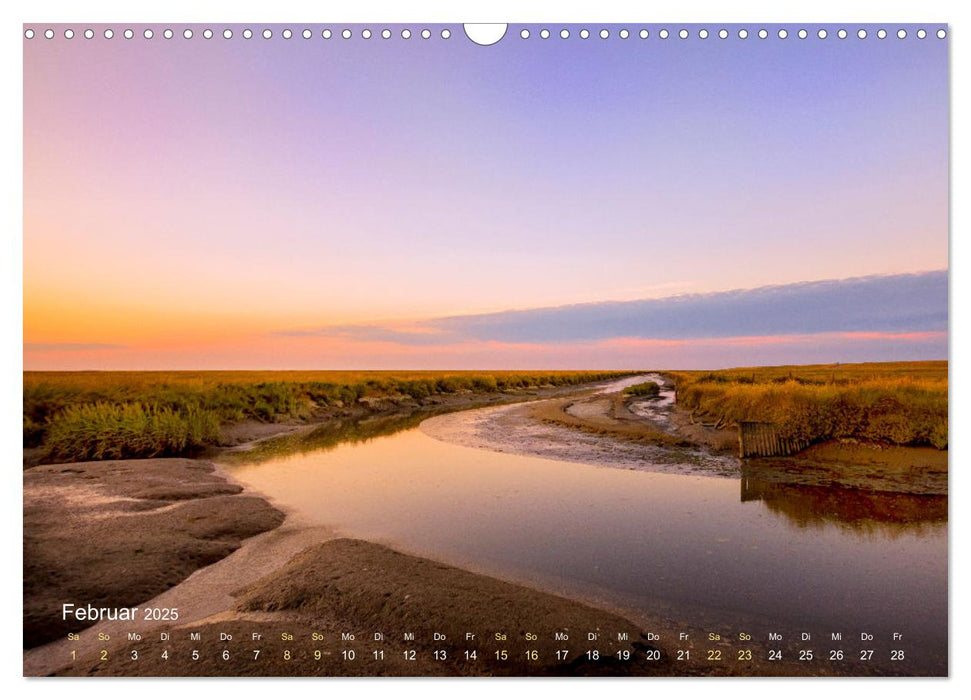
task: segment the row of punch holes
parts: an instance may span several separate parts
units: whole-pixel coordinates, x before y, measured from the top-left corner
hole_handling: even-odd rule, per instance
[[[724,28],[717,31],[702,28],[697,31],[696,37],[703,40],[715,36],[723,40],[734,35],[743,40],[753,35],[763,40],[768,38],[774,33],[780,39],[787,39],[791,32],[784,27],[772,32],[764,28],[751,31],[743,27],[734,32]],[[522,28],[519,33],[520,39],[528,39],[534,36],[545,39],[557,36],[561,39],[569,39],[572,35],[585,40],[595,35],[603,39],[610,39],[611,31],[605,28],[593,32],[585,28],[573,32],[565,28],[558,31],[542,28],[534,34],[529,28]],[[635,36],[646,40],[652,35],[649,29],[631,30],[623,28],[615,32],[618,38],[625,39]],[[321,38],[328,39],[339,36],[346,40],[354,37],[354,31],[348,28],[338,31],[326,28],[320,31]],[[804,27],[795,31],[795,36],[802,40],[814,36],[819,39],[829,38],[829,32],[822,28],[812,32]],[[358,36],[363,39],[379,36],[384,39],[391,39],[396,33],[386,28],[378,32],[365,28],[358,31]],[[407,27],[399,30],[401,39],[409,39],[416,35],[427,40],[433,36],[433,32],[427,28],[413,31]],[[675,32],[663,28],[657,31],[657,37],[663,40],[673,36],[685,40],[691,37],[689,29],[680,29]],[[268,40],[276,36],[273,30],[265,28],[258,34],[249,28],[241,30],[238,35],[246,40],[258,35]],[[291,39],[299,34],[287,28],[279,31],[279,36],[284,39]],[[149,27],[141,31],[141,37],[149,40],[155,38],[157,32]],[[172,28],[166,28],[159,34],[165,39],[173,39],[177,34]],[[221,31],[222,39],[233,39],[237,34],[232,29],[226,28]],[[838,39],[846,39],[852,32],[846,29],[837,29],[834,34]],[[208,27],[199,33],[205,39],[213,39],[217,33]],[[120,33],[126,39],[132,39],[139,35],[129,27]],[[63,38],[72,40],[77,34],[73,28],[63,29]],[[186,28],[180,33],[184,39],[192,39],[197,35],[192,29]],[[58,36],[54,29],[48,28],[40,35],[49,40]],[[93,39],[97,34],[92,28],[82,30],[81,35],[86,39]],[[437,32],[442,39],[451,39],[452,29],[444,28]],[[891,35],[887,29],[881,28],[874,33],[878,39],[884,39]],[[308,28],[298,32],[303,39],[311,39],[316,35]],[[25,38],[32,39],[39,35],[34,28],[27,28],[24,32]],[[853,32],[860,39],[865,39],[870,35],[866,29],[861,28]],[[913,35],[919,39],[925,39],[928,35],[927,29],[919,28]],[[909,36],[906,29],[900,28],[894,33],[898,39],[905,39]],[[102,32],[105,39],[113,39],[116,31],[108,27]],[[936,30],[936,36],[942,40],[948,35],[944,28]]]

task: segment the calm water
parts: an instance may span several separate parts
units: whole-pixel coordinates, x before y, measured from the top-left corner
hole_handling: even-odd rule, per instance
[[[622,607],[645,616],[659,614],[701,625],[725,625],[736,619],[783,631],[904,633],[909,644],[946,656],[947,596],[947,498],[904,496],[764,483],[750,476],[734,479],[626,470],[476,449],[440,442],[413,427],[387,437],[233,468],[235,477],[266,494],[300,521],[333,526],[348,536],[370,539],[471,569]]]

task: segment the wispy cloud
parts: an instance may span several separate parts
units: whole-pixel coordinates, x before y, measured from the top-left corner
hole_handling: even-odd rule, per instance
[[[83,343],[61,342],[48,343],[38,342],[24,342],[24,353],[46,353],[69,352],[78,352],[108,350],[119,350],[127,348],[123,345],[100,343]]]
[[[292,337],[331,337],[364,342],[380,342],[411,346],[428,346],[469,342],[525,343],[534,344],[592,342],[615,338],[682,340],[709,338],[758,337],[831,333],[859,333],[886,334],[946,332],[948,324],[948,274],[946,270],[921,273],[819,281],[706,294],[683,295],[657,299],[597,303],[439,318],[416,322],[404,328],[381,324],[340,325],[278,331],[274,335]]]
[[[414,346],[435,346],[447,343],[461,342],[468,339],[455,332],[441,330],[433,326],[434,321],[427,321],[415,326],[402,328],[372,324],[350,325],[338,325],[309,329],[300,329],[277,331],[271,335],[286,337],[321,337],[336,338],[362,342],[380,342]]]

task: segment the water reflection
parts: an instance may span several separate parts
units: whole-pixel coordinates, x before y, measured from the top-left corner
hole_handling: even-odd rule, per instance
[[[946,527],[948,516],[948,500],[946,496],[897,493],[785,483],[763,476],[757,468],[743,465],[741,483],[741,502],[761,501],[770,512],[784,518],[788,525],[804,529],[816,529],[831,526],[862,536],[896,538],[906,534],[920,536],[938,532]]]
[[[375,438],[392,435],[401,431],[413,428],[429,417],[452,411],[457,409],[438,408],[421,410],[402,415],[379,416],[362,419],[347,419],[330,421],[307,431],[297,432],[260,442],[250,449],[237,451],[229,450],[220,455],[220,461],[235,464],[258,464],[283,457],[330,451],[343,444],[365,443]]]

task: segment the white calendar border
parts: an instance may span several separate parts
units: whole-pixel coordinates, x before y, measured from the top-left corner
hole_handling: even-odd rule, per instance
[[[364,693],[398,698],[437,697],[459,693],[470,698],[490,698],[500,693],[525,697],[541,694],[567,700],[598,694],[673,693],[696,696],[737,691],[751,697],[814,697],[821,693],[858,694],[877,692],[884,697],[908,697],[924,691],[951,697],[967,691],[969,645],[961,637],[968,632],[968,603],[951,595],[951,681],[891,679],[883,680],[829,679],[806,682],[793,679],[695,680],[679,679],[449,680],[339,680],[269,680],[243,683],[241,679],[217,679],[160,681],[126,680],[43,681],[22,679],[20,554],[22,549],[20,462],[22,458],[20,430],[22,374],[22,22],[191,21],[230,22],[242,20],[272,23],[285,21],[370,22],[452,21],[507,22],[711,22],[866,22],[907,23],[917,21],[950,22],[952,101],[951,124],[971,123],[969,104],[969,54],[961,35],[971,31],[962,2],[899,0],[851,4],[843,0],[816,0],[796,5],[763,0],[673,2],[665,4],[610,0],[535,2],[524,8],[522,0],[498,0],[457,3],[452,0],[426,0],[323,3],[297,0],[237,0],[226,10],[192,0],[134,3],[121,0],[48,0],[44,2],[13,2],[3,8],[1,48],[4,104],[2,209],[5,224],[0,245],[3,327],[9,331],[0,346],[3,362],[0,432],[2,436],[4,557],[9,569],[0,584],[3,627],[3,675],[17,693],[37,699],[95,692],[103,699],[128,695],[169,700],[176,694],[213,691],[218,683],[232,683],[231,691],[242,699],[303,694]],[[950,359],[955,360],[955,348],[967,349],[971,281],[967,276],[967,243],[958,235],[951,239],[951,306]],[[969,135],[952,129],[951,230],[968,221]],[[951,541],[966,542],[969,536],[965,510],[969,480],[959,467],[952,475]],[[964,358],[951,365],[950,426],[962,426],[970,390]],[[968,590],[967,561],[951,546],[951,591]],[[949,444],[953,464],[969,453],[961,431],[954,430]]]

